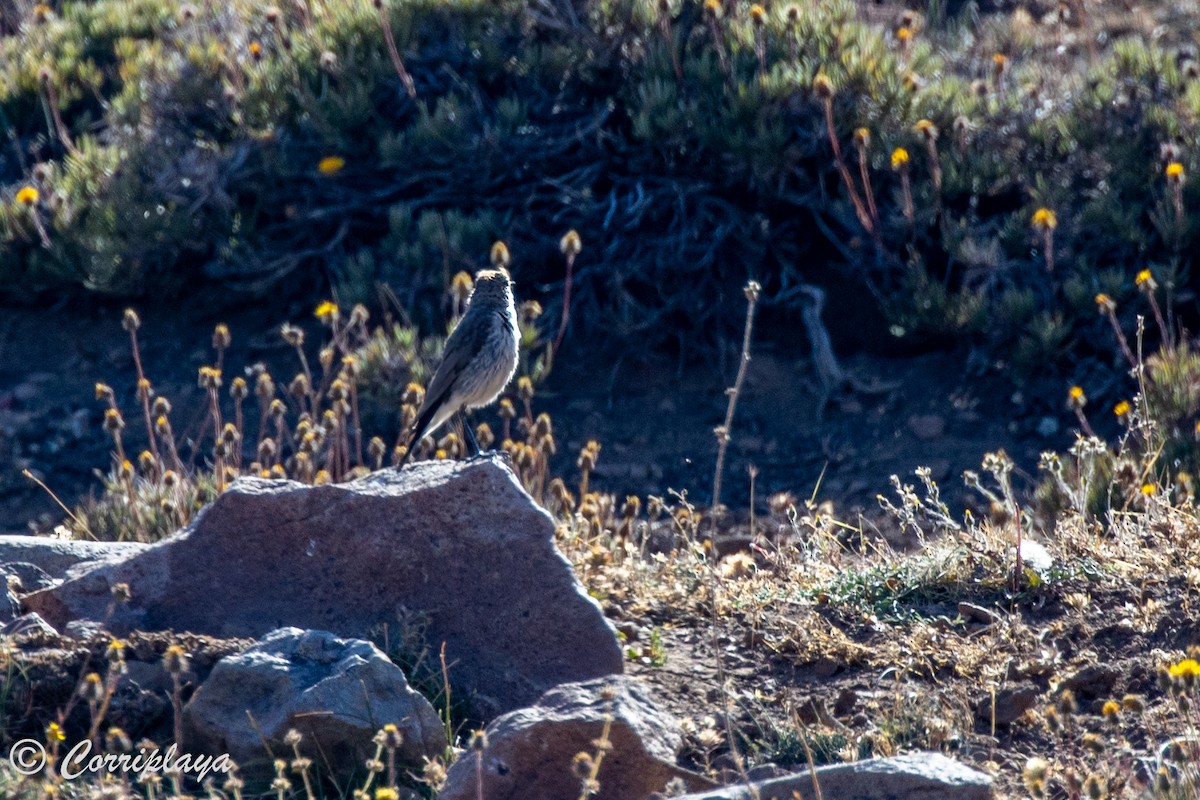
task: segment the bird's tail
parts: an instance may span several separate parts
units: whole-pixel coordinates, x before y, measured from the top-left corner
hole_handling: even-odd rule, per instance
[[[397,469],[402,468],[419,445],[432,426],[433,419],[441,409],[443,403],[440,399],[427,405],[417,419],[412,428],[412,432],[406,452],[397,465]]]

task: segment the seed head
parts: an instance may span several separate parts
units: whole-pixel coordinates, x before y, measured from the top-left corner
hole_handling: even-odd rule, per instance
[[[478,753],[482,753],[488,747],[488,738],[486,732],[481,729],[472,732],[469,741],[469,745],[470,749]]]
[[[1095,297],[1095,302],[1099,312],[1106,315],[1114,313],[1116,309],[1116,304],[1108,294],[1104,293],[1098,293]]]
[[[97,382],[95,385],[95,396],[97,400],[101,400],[107,402],[112,402],[114,398],[114,393],[112,387],[102,382]]]
[[[234,378],[231,384],[230,393],[232,397],[238,400],[245,399],[248,395],[249,391],[247,382],[243,377],[239,376]]]
[[[140,327],[141,323],[140,318],[136,311],[131,308],[126,308],[123,315],[122,328],[128,332],[134,332]]]
[[[1081,386],[1076,385],[1069,388],[1068,399],[1068,406],[1075,410],[1080,410],[1087,404],[1087,396]]]
[[[813,81],[813,88],[816,94],[823,99],[830,99],[835,95],[835,90],[831,80],[825,74],[821,73],[816,76]]]
[[[766,23],[766,10],[761,4],[752,4],[749,10],[749,15],[752,23],[758,28],[764,27]]]
[[[1135,281],[1135,286],[1144,293],[1151,293],[1157,289],[1157,284],[1150,269],[1143,269],[1136,274]]]
[[[529,376],[520,376],[517,385],[517,391],[519,398],[524,401],[528,401],[532,399],[534,395],[534,389],[532,381]]]
[[[221,370],[210,366],[201,366],[198,372],[198,383],[201,388],[214,391],[222,385],[222,375]]]
[[[936,125],[930,119],[921,119],[915,124],[914,129],[918,133],[927,141],[936,141],[939,136],[939,131]]]
[[[215,326],[212,338],[212,344],[213,348],[219,351],[228,348],[231,342],[231,334],[227,325],[222,323]]]
[[[282,337],[287,344],[293,347],[301,347],[304,343],[304,334],[302,329],[285,322],[280,328]]]
[[[569,257],[575,257],[581,252],[582,246],[581,238],[579,234],[576,230],[572,229],[565,234],[560,241],[560,249],[563,254]]]
[[[168,647],[164,653],[163,662],[164,666],[169,673],[173,675],[179,675],[187,671],[189,667],[189,657],[186,651],[179,645],[175,644]]]
[[[703,8],[705,15],[713,19],[719,19],[722,12],[722,8],[720,0],[705,0]]]
[[[594,759],[589,753],[582,751],[576,754],[572,759],[571,766],[573,774],[580,780],[585,780],[592,777],[594,766]]]
[[[490,262],[494,268],[508,268],[511,262],[509,250],[506,244],[502,241],[497,240],[492,246],[490,254]]]
[[[869,128],[864,127],[859,127],[854,132],[854,142],[859,148],[864,150],[870,147],[871,135]]]
[[[324,50],[320,55],[320,59],[319,61],[321,68],[327,72],[332,72],[337,69],[338,60],[336,54],[328,50]]]
[[[118,409],[114,408],[110,408],[105,411],[103,427],[106,432],[115,433],[121,431],[125,425],[123,418]]]
[[[451,282],[450,293],[452,298],[459,304],[463,303],[470,297],[474,287],[473,278],[467,271],[460,271],[454,275]]]

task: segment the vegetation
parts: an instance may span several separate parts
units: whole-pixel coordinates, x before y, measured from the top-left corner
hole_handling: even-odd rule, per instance
[[[631,0],[561,3],[457,0],[175,7],[160,0],[64,0],[0,18],[2,286],[15,297],[52,289],[151,299],[187,297],[207,281],[231,293],[328,291],[314,311],[326,334],[317,344],[296,324],[278,331],[296,354],[291,366],[248,365],[243,377],[224,362],[233,332],[218,325],[198,378],[207,406],[200,434],[181,438],[140,357],[153,343],[133,310],[123,316],[138,379],[132,397],[97,384],[113,452],[100,497],[68,512],[64,535],[154,541],[178,528],[240,475],[314,484],[350,480],[398,460],[445,333],[462,313],[482,254],[508,264],[507,240],[525,254],[516,276],[546,294],[521,306],[522,363],[517,381],[476,435],[507,452],[522,483],[557,519],[559,545],[605,610],[636,622],[622,643],[632,668],[654,683],[679,659],[708,665],[721,712],[684,720],[692,766],[716,776],[762,761],[797,767],[928,747],[987,764],[1007,789],[1041,797],[1190,797],[1200,784],[1196,644],[1177,622],[1188,617],[1200,573],[1194,550],[1200,429],[1200,353],[1184,328],[1196,314],[1187,293],[1197,205],[1193,187],[1200,71],[1186,49],[1196,23],[1164,3],[1125,17],[1076,3],[950,17],[941,3],[874,22],[851,0],[789,6]],[[895,483],[877,518],[840,519],[833,504],[776,494],[761,517],[754,501],[720,493],[758,306],[795,303],[809,284],[871,298],[900,339],[972,338],[1021,379],[1089,363],[1101,377],[1062,387],[1080,434],[1068,453],[1045,452],[1031,497],[1014,488],[1015,463],[1000,450],[964,476],[983,513],[952,508],[928,469]],[[590,441],[572,461],[559,456],[555,422],[534,405],[571,321],[573,335],[695,349],[742,339],[742,361],[717,438],[712,496],[614,497],[593,479],[603,448]],[[31,711],[50,748],[69,736],[99,738],[123,646],[114,640],[105,670],[79,676],[87,730],[68,729],[69,709]],[[421,776],[427,795],[453,757],[481,758],[487,741],[453,729],[455,747]],[[299,757],[277,775],[279,797],[312,795],[310,767]],[[18,780],[0,763],[5,796],[103,789]],[[821,697],[778,686],[771,671],[780,665],[822,681]],[[461,457],[464,437],[454,429],[421,446],[423,458]],[[584,793],[604,777],[600,747],[578,762]],[[385,787],[367,785],[377,799],[396,796],[402,781],[389,772]],[[149,797],[183,795],[182,784],[135,789]],[[1121,398],[1098,411],[1088,392]],[[112,729],[103,746],[128,749]]]
[[[902,338],[955,334],[1014,349],[1018,376],[1072,352],[1090,355],[1103,323],[1091,315],[1091,296],[1104,291],[1124,307],[1137,270],[1149,266],[1170,298],[1189,272],[1196,200],[1189,182],[1200,92],[1186,41],[1190,23],[1165,3],[1122,21],[1067,4],[970,19],[939,4],[869,24],[850,0],[781,6],[637,0],[548,5],[473,0],[288,4],[244,0],[219,8],[150,0],[64,0],[7,18],[0,45],[0,108],[8,145],[0,153],[3,286],[21,298],[47,287],[155,297],[192,291],[199,280],[258,293],[286,278],[329,288],[345,306],[372,300],[376,283],[391,285],[407,303],[424,298],[423,321],[440,287],[500,235],[530,254],[518,279],[553,286],[564,276],[544,236],[567,223],[603,242],[575,276],[577,324],[650,343],[701,347],[738,325],[723,301],[750,277],[773,303],[794,303],[798,281],[871,295]]]

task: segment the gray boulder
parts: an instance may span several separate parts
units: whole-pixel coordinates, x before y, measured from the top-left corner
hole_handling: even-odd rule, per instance
[[[623,659],[613,631],[553,543],[554,525],[548,514],[535,504],[503,461],[495,458],[458,462],[441,461],[413,464],[402,471],[385,470],[348,484],[313,486],[243,477],[234,483],[187,528],[121,562],[103,565],[57,587],[27,596],[24,604],[60,629],[69,619],[105,619],[113,584],[124,581],[131,586],[132,601],[117,608],[107,626],[114,631],[175,629],[221,636],[260,636],[285,624],[355,637],[379,634],[386,624],[389,641],[410,640],[416,631],[432,655],[444,644],[453,694],[469,702],[472,715],[485,719],[532,703],[553,685],[623,672]]]
[[[14,564],[13,571],[24,577],[38,574],[29,569],[30,565],[51,578],[60,579],[66,577],[69,571],[80,565],[90,566],[102,562],[124,558],[146,549],[149,545],[133,542],[99,542],[61,539],[47,536],[21,535],[0,535],[0,573],[6,572],[5,565]],[[27,590],[41,587],[35,584],[24,586]]]
[[[263,740],[276,757],[290,758],[293,750],[283,739],[291,728],[303,734],[302,751],[337,769],[353,771],[376,752],[372,738],[385,724],[396,724],[404,739],[398,755],[404,764],[420,767],[423,758],[442,754],[447,742],[441,721],[429,702],[410,686],[403,672],[369,641],[339,639],[326,632],[284,628],[273,632],[244,652],[220,660],[183,710],[184,751],[214,754],[228,753],[234,761],[253,771],[272,760]]]
[[[990,800],[993,796],[993,778],[938,753],[922,752],[887,758],[880,758],[816,768],[816,778],[825,800]],[[676,800],[749,800],[753,797],[763,800],[812,800],[818,796],[813,787],[813,775],[808,771],[753,784],[756,791],[752,794],[744,784],[727,786],[720,789],[682,796]]]
[[[682,742],[677,721],[656,707],[645,687],[624,676],[559,686],[545,694],[534,706],[511,712],[492,721],[486,728],[487,746],[482,752],[483,797],[493,800],[558,800],[580,796],[581,781],[572,768],[573,758],[580,752],[595,755],[607,714],[613,714],[609,737],[612,748],[603,759],[597,778],[600,784],[598,800],[643,800],[679,777],[691,790],[712,785],[702,777],[677,767],[674,760]],[[475,800],[478,796],[476,753],[468,749],[452,766],[437,800]]]

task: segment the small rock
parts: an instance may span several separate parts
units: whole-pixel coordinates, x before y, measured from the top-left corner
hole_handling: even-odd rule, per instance
[[[641,800],[663,790],[672,779],[679,778],[692,790],[712,785],[708,780],[675,766],[675,756],[683,741],[676,721],[656,707],[645,688],[628,677],[615,677],[559,686],[546,693],[534,706],[505,714],[486,726],[487,747],[483,754],[483,796],[490,800],[559,800],[580,795],[580,779],[572,772],[572,760],[580,751],[594,755],[607,712],[614,716],[609,735],[612,748],[605,757],[600,772],[598,800]],[[473,800],[480,795],[476,780],[476,762],[468,751],[451,768],[437,800]],[[616,694],[610,704],[600,694],[609,688]]]
[[[964,619],[990,625],[1000,621],[1001,616],[996,612],[974,604],[965,602],[960,602],[957,606],[958,612]]]
[[[1007,726],[1022,718],[1028,710],[1036,705],[1041,693],[1037,686],[1032,683],[1025,683],[1007,687],[996,692],[994,703],[994,721],[997,726]],[[980,696],[975,705],[976,718],[983,722],[991,722],[993,718],[993,702],[991,694]]]
[[[817,768],[815,774],[824,798],[843,800],[977,800],[990,800],[993,796],[993,780],[990,776],[970,768],[939,753],[924,752]],[[800,797],[807,800],[813,796],[813,775],[806,771],[754,784],[754,791],[748,790],[744,784],[727,786],[716,790],[681,796],[676,800],[748,800],[752,798],[785,798]]]
[[[908,419],[908,426],[916,438],[925,441],[935,440],[943,436],[945,432],[946,424],[943,417],[933,414],[926,415],[914,415]]]
[[[1095,697],[1108,696],[1120,675],[1120,671],[1110,664],[1094,663],[1083,667],[1073,674],[1064,679],[1060,685],[1061,689],[1070,690],[1076,694],[1087,697]]]
[[[29,613],[16,617],[0,627],[0,635],[13,637],[37,634],[48,636],[57,636],[57,632],[43,619],[37,613]]]
[[[222,659],[183,709],[185,751],[228,754],[236,763],[253,768],[271,759],[261,740],[264,736],[276,754],[292,751],[281,740],[293,728],[304,736],[302,750],[325,763],[350,770],[359,766],[376,751],[371,739],[385,723],[396,724],[404,739],[398,755],[405,764],[418,767],[424,758],[441,754],[447,743],[441,721],[429,702],[410,686],[403,672],[369,641],[338,638],[326,632],[284,628],[271,633],[245,652]]]

